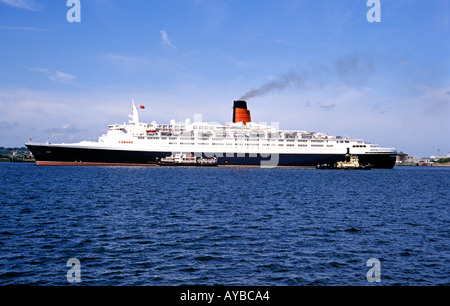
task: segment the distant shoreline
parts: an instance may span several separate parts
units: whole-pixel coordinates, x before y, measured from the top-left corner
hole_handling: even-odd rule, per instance
[[[5,163],[35,163],[35,160],[33,159],[25,159],[7,158],[0,158],[0,162]]]
[[[450,163],[428,163],[424,164],[414,163],[404,163],[400,164],[396,164],[395,167],[413,166],[422,167],[450,167]]]
[[[35,162],[35,159],[29,150],[25,147],[13,147],[15,148],[0,147],[0,162]]]

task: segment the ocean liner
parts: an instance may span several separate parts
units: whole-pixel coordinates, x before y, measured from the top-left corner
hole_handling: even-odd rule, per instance
[[[191,154],[199,158],[216,158],[219,166],[299,167],[315,167],[321,164],[333,164],[345,159],[347,153],[357,156],[361,165],[369,165],[373,168],[394,168],[397,151],[393,148],[385,148],[357,139],[305,131],[280,130],[276,126],[252,122],[246,101],[240,100],[234,102],[232,122],[226,125],[204,122],[200,120],[187,120],[181,123],[171,120],[170,124],[140,123],[138,109],[133,100],[129,123],[109,125],[107,133],[99,137],[98,141],[84,141],[77,143],[29,143],[25,144],[32,153],[38,165],[63,165],[144,166],[157,165],[157,161],[175,154]]]

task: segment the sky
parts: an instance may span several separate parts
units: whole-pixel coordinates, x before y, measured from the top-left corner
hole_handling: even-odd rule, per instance
[[[203,121],[225,124],[231,121],[233,100],[246,99],[254,122],[280,125],[280,129],[323,132],[332,135],[354,137],[415,156],[447,155],[450,150],[450,0],[380,0],[379,12],[372,12],[378,5],[359,0],[79,0],[80,6],[68,4],[66,0],[0,0],[0,147],[22,147],[30,138],[34,142],[77,142],[83,140],[95,140],[108,129],[108,124],[128,122],[132,99],[146,110],[140,110],[140,121],[168,123],[173,119],[180,122],[200,114]],[[368,11],[370,16],[380,16],[379,22],[368,22]],[[79,22],[73,20],[69,17],[80,17]]]

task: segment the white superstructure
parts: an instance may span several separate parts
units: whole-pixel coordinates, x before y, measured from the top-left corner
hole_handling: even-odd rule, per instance
[[[224,153],[283,154],[345,154],[349,147],[352,154],[371,154],[391,152],[395,152],[395,148],[380,148],[379,145],[367,143],[360,139],[346,138],[316,132],[279,130],[273,126],[249,122],[245,124],[242,122],[232,123],[225,125],[203,122],[192,122],[188,119],[182,123],[172,120],[170,124],[144,123],[139,123],[138,109],[133,101],[131,119],[128,124],[120,124],[110,125],[108,132],[100,137],[98,142],[91,144],[126,150],[146,150],[170,152],[220,152]],[[87,145],[88,141],[81,144]]]

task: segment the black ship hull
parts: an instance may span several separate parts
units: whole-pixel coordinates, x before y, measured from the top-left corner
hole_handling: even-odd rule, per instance
[[[36,165],[90,165],[113,166],[146,166],[157,165],[157,160],[171,155],[173,152],[142,151],[132,150],[121,150],[98,148],[74,147],[51,145],[43,145],[25,144],[32,153],[36,161]],[[218,158],[217,164],[221,166],[246,166],[289,167],[315,167],[319,164],[333,164],[345,158],[345,154],[304,154],[300,153],[294,154],[241,154],[237,153],[233,154],[223,153],[197,153],[196,156],[208,158],[215,156]],[[391,169],[395,166],[396,154],[388,153],[380,153],[376,154],[359,154],[357,155],[361,164],[366,165],[370,165],[374,168],[380,168]]]

